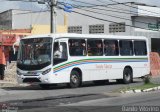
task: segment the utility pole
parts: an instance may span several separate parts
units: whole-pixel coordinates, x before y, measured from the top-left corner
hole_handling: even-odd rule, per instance
[[[56,33],[56,16],[57,16],[56,12],[57,0],[50,0],[48,3],[48,4],[50,8],[50,33]],[[41,4],[45,4],[45,0],[38,0],[38,3]]]
[[[50,25],[51,26],[50,31],[52,33],[56,33],[56,24],[57,26],[56,21],[56,16],[57,16],[56,12],[57,0],[51,0],[50,8],[51,12],[50,10],[51,15],[50,13],[51,17],[50,20],[51,18],[50,22],[51,20]]]

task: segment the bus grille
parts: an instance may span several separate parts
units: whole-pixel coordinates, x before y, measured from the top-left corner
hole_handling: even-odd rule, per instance
[[[31,82],[29,83],[34,82],[41,82],[39,79],[35,78],[26,78],[22,81],[25,83]]]

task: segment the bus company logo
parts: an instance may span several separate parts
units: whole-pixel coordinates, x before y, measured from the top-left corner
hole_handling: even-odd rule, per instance
[[[18,112],[18,107],[14,107],[7,103],[2,103],[1,105],[0,103],[0,108],[1,112]]]

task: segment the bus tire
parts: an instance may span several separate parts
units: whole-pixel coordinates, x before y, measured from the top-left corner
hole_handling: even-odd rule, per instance
[[[80,86],[81,84],[81,78],[79,72],[78,72],[75,70],[74,69],[71,73],[70,77],[70,81],[69,86],[71,88],[76,88]]]
[[[128,84],[132,82],[133,78],[132,74],[132,70],[130,68],[126,67],[123,72],[123,82],[124,84]]]
[[[45,89],[50,89],[51,87],[51,85],[49,84],[39,84],[40,88]]]

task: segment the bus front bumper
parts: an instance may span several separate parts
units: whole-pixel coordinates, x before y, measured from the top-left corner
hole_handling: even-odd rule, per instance
[[[32,84],[30,83],[35,84],[50,84],[51,82],[48,78],[37,76],[25,76],[21,75],[21,76],[18,75],[17,79],[18,83],[27,83]]]

